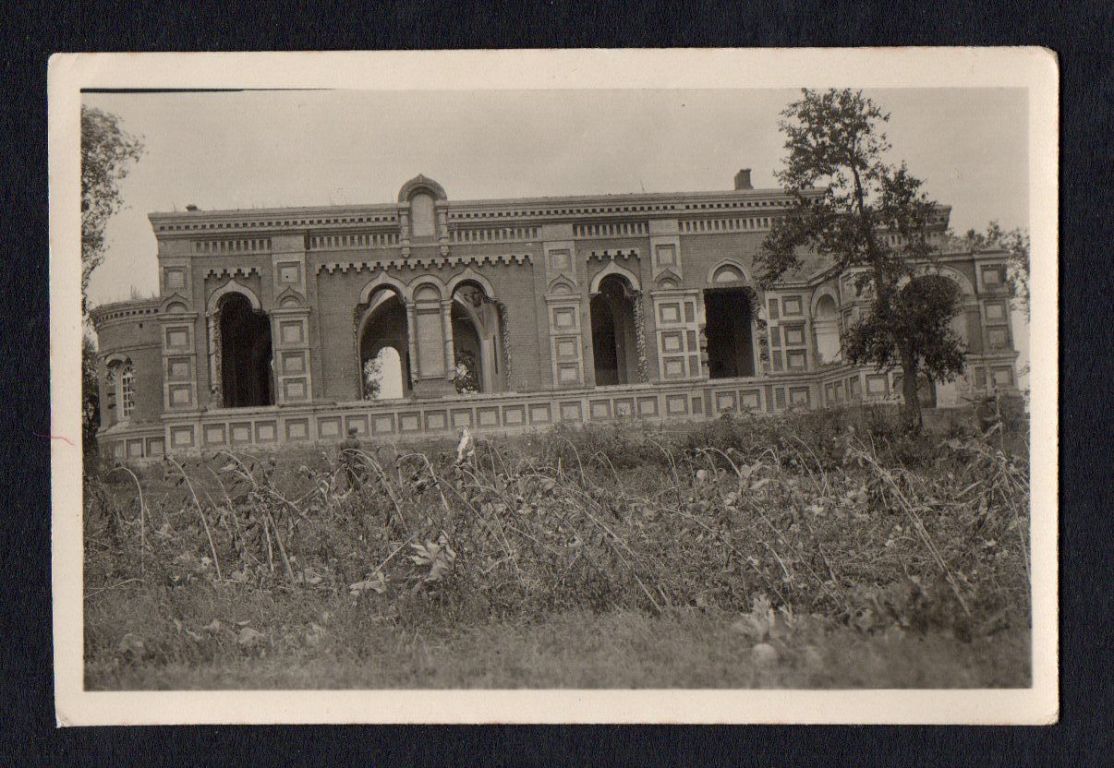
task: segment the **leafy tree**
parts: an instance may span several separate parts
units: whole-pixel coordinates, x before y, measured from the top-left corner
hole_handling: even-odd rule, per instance
[[[755,261],[760,284],[768,289],[784,275],[801,267],[801,256],[810,251],[828,257],[841,270],[855,274],[856,290],[869,300],[869,310],[844,331],[845,356],[853,364],[871,364],[888,371],[899,365],[903,372],[904,415],[909,427],[919,429],[922,421],[916,383],[921,372],[938,381],[947,381],[962,372],[965,352],[958,337],[947,326],[958,307],[957,289],[942,282],[913,280],[918,268],[930,260],[935,250],[927,235],[938,219],[938,208],[922,191],[923,182],[912,175],[905,166],[888,163],[884,156],[891,147],[882,128],[890,116],[861,92],[848,89],[821,92],[804,89],[802,99],[787,106],[778,125],[785,136],[786,157],[777,178],[794,202],[786,216],[776,219]]]
[[[108,220],[123,205],[118,184],[127,176],[133,162],[138,161],[143,152],[143,141],[123,131],[119,117],[96,108],[83,106],[81,112],[82,268],[82,310],[84,315],[87,307],[87,290],[92,271],[103,262],[106,244],[105,231]]]
[[[996,221],[988,225],[985,232],[980,233],[973,229],[969,230],[962,238],[953,238],[960,246],[973,250],[1005,250],[1009,256],[1007,264],[1007,281],[1013,294],[1025,308],[1026,318],[1030,318],[1030,239],[1028,231],[1022,228],[1003,230]]]
[[[382,371],[382,353],[366,360],[363,367],[364,383],[364,400],[374,400],[379,397],[381,390],[383,372]]]
[[[97,369],[96,348],[91,337],[88,333],[82,333],[82,439],[83,455],[88,459],[96,455],[96,432],[100,424],[99,391],[97,376]]]

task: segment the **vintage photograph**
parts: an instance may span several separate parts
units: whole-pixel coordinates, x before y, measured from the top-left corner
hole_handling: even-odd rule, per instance
[[[1034,684],[1033,540],[1030,442],[1034,379],[1055,361],[1033,355],[1031,296],[1056,285],[1031,279],[1033,93],[1016,86],[877,86],[828,76],[770,86],[518,88],[216,87],[83,86],[80,90],[80,478],[68,478],[78,499],[80,685],[85,692],[359,690],[882,691],[1031,689]]]

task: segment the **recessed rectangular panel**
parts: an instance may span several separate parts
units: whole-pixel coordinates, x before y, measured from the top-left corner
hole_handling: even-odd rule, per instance
[[[786,408],[786,391],[784,387],[775,388],[775,401],[777,410]]]
[[[277,426],[276,422],[270,421],[256,422],[256,438],[257,442],[274,442],[277,438]]]
[[[558,307],[553,309],[553,327],[560,329],[571,329],[576,327],[576,309],[569,307]]]
[[[306,399],[306,382],[304,378],[284,380],[284,395],[286,400],[293,401]]]
[[[185,406],[189,406],[192,402],[192,393],[190,385],[171,385],[169,389],[171,405],[176,407]]]
[[[372,417],[372,426],[374,434],[389,434],[395,432],[395,420],[393,414],[377,414]]]
[[[985,305],[985,314],[987,321],[991,322],[1004,320],[1006,316],[1005,305],[1003,302],[987,302]]]
[[[558,366],[558,382],[561,384],[574,384],[579,383],[580,377],[580,369],[578,364],[562,364]]]
[[[688,398],[684,395],[666,395],[666,410],[669,415],[686,415],[688,412]]]
[[[988,329],[987,334],[988,343],[991,350],[999,350],[1008,348],[1009,344],[1007,328],[1003,327]]]
[[[795,371],[804,370],[807,364],[806,359],[806,353],[802,350],[790,350],[787,354],[788,369]]]
[[[147,443],[147,457],[164,455],[164,442],[163,438],[148,438]]]
[[[191,377],[191,368],[189,358],[171,358],[168,362],[168,378],[172,381],[188,381]]]
[[[280,331],[283,344],[298,344],[302,343],[304,338],[303,329],[303,325],[301,321],[285,321],[280,323]]]
[[[551,419],[550,405],[546,404],[533,404],[529,406],[530,421],[532,424],[541,423],[549,423]]]
[[[503,412],[504,424],[510,426],[516,426],[525,423],[525,409],[523,405],[504,406]]]
[[[335,438],[340,436],[340,421],[339,417],[325,417],[318,420],[318,433],[321,438]]]
[[[746,410],[760,410],[760,394],[758,390],[743,390],[740,394],[741,407]]]
[[[810,397],[810,389],[807,387],[791,387],[789,391],[790,403],[797,406],[810,406],[811,402]]]
[[[571,255],[569,249],[554,249],[549,253],[551,270],[555,272],[568,271],[571,269]]]
[[[642,397],[638,398],[638,410],[640,417],[649,418],[657,417],[658,413],[658,406],[657,397]]]
[[[369,434],[368,427],[368,421],[367,417],[363,415],[357,416],[348,416],[345,420],[345,435],[355,427],[358,436],[366,436]]]
[[[843,385],[842,381],[837,381],[834,385],[834,393],[836,401],[839,402],[843,400]]]
[[[684,358],[676,357],[663,359],[664,374],[666,378],[683,378],[685,374]]]
[[[565,359],[576,359],[578,350],[578,341],[574,336],[556,339],[556,349],[558,358]]]
[[[443,333],[441,312],[420,312],[416,314],[416,337],[420,370],[420,374],[423,378],[440,377],[445,374],[445,347]]]
[[[663,333],[661,337],[662,341],[662,351],[666,353],[677,352],[682,352],[684,347],[683,336],[681,332],[670,332],[668,333]]]
[[[143,440],[129,440],[127,443],[127,452],[128,458],[143,458]]]
[[[611,405],[609,400],[592,400],[589,405],[591,419],[604,420],[611,418]]]
[[[628,418],[634,416],[635,408],[633,398],[616,398],[614,401],[614,411],[617,418]]]
[[[448,416],[446,411],[427,411],[425,417],[427,429],[433,431],[442,430],[448,427]]]
[[[785,334],[785,342],[787,346],[799,346],[804,344],[804,329],[800,326],[786,326],[784,330]]]
[[[176,448],[192,447],[194,444],[194,432],[192,427],[171,427],[171,445]]]
[[[849,397],[853,399],[861,397],[861,385],[860,380],[856,377],[848,379],[848,389]]]
[[[204,426],[204,437],[206,445],[223,445],[226,441],[226,430],[224,425],[220,424],[212,424]]]
[[[569,401],[560,403],[560,417],[562,422],[579,422],[583,421],[582,415],[581,404],[579,401]]]
[[[676,323],[681,321],[681,311],[679,303],[664,303],[659,305],[659,318],[662,323]]]
[[[166,332],[166,344],[168,348],[174,349],[189,348],[189,333],[187,328],[169,328]]]
[[[298,263],[283,263],[278,266],[279,272],[279,281],[283,284],[298,284],[300,281],[300,272]]]
[[[783,310],[785,315],[798,315],[802,314],[802,301],[800,296],[788,296],[783,299]]]
[[[656,257],[658,265],[664,267],[671,266],[675,266],[677,262],[676,249],[674,245],[669,244],[667,245],[659,245],[656,249]]]
[[[1003,283],[1003,271],[1000,265],[995,265],[982,267],[982,277],[984,285],[988,287],[997,287]]]
[[[412,412],[399,414],[399,431],[408,433],[421,431],[420,413]]]
[[[463,410],[458,409],[452,411],[451,415],[453,427],[457,429],[472,426],[472,414],[470,410],[465,409]]]
[[[305,361],[304,354],[300,352],[294,353],[283,353],[283,373],[288,375],[291,374],[302,374],[305,370]]]
[[[230,425],[230,436],[232,444],[244,444],[252,442],[252,435],[251,424],[246,422],[234,423]]]
[[[181,289],[185,287],[185,271],[181,268],[167,268],[165,271],[165,285],[167,289],[172,290]]]
[[[498,412],[498,408],[494,407],[488,407],[484,408],[477,408],[477,422],[480,427],[493,427],[498,426],[499,422]]]
[[[730,391],[726,392],[719,392],[715,393],[714,400],[717,412],[722,412],[728,410],[737,410],[737,400],[735,392]]]
[[[1011,386],[1013,383],[1013,372],[1012,368],[995,368],[992,372],[992,381],[995,386]]]
[[[304,419],[292,419],[285,422],[286,436],[288,440],[304,440],[308,438],[308,420]]]
[[[885,394],[887,387],[886,376],[871,374],[866,376],[866,388],[867,394],[874,395]]]

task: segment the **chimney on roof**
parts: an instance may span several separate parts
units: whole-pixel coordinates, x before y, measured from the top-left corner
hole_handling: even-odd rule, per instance
[[[198,206],[194,204],[187,204],[186,206],[186,210],[190,212],[195,212],[199,210]]]
[[[751,169],[747,168],[738,171],[734,178],[734,190],[748,190],[753,189],[751,178]]]

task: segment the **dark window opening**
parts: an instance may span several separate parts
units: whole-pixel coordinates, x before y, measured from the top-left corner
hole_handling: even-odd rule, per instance
[[[220,315],[222,388],[224,408],[267,406],[273,404],[272,346],[270,320],[264,313],[254,311],[247,298],[239,294],[231,294],[222,302]]]
[[[590,310],[595,379],[596,386],[604,386],[633,383],[638,380],[638,363],[634,307],[634,291],[626,280],[614,275],[604,278],[600,285],[600,291],[591,299]]]
[[[704,294],[706,321],[705,332],[707,340],[707,348],[709,375],[712,379],[751,376],[755,375],[751,315],[750,290],[743,288],[706,290]]]
[[[409,335],[405,308],[395,292],[385,289],[372,296],[368,315],[363,327],[360,344],[362,399],[394,399],[408,396],[410,392]],[[390,348],[394,353],[386,352]]]

